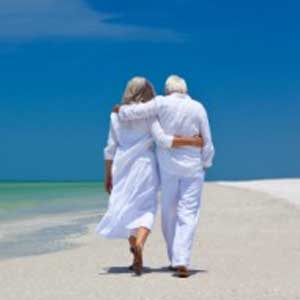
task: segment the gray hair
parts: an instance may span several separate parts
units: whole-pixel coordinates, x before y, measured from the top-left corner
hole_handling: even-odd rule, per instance
[[[123,104],[130,104],[135,103],[146,102],[154,98],[155,96],[155,91],[153,86],[146,78],[142,77],[135,77],[128,81],[125,91],[123,95]]]
[[[165,84],[165,94],[170,95],[168,94],[176,93],[187,94],[188,90],[186,82],[184,79],[176,75],[172,75],[168,77]]]

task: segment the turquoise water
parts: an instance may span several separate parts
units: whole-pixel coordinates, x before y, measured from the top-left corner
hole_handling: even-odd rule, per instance
[[[43,214],[51,214],[87,210],[102,210],[106,209],[108,197],[104,190],[102,182],[0,182],[0,219],[1,221],[9,219],[25,217],[30,217]]]

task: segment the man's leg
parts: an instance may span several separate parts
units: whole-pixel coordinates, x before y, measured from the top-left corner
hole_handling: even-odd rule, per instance
[[[203,186],[204,178],[204,172],[201,172],[196,176],[192,178],[181,178],[180,183],[180,196],[177,207],[177,219],[175,229],[175,233],[173,245],[172,267],[183,266],[188,267],[190,260],[192,245],[194,237],[198,222],[200,209],[201,199],[201,194]]]
[[[161,177],[161,197],[162,219],[162,230],[165,240],[167,247],[167,253],[171,264],[172,258],[172,251],[173,243],[177,213],[177,203],[179,192],[179,182],[178,177],[172,175],[166,174],[162,172]]]

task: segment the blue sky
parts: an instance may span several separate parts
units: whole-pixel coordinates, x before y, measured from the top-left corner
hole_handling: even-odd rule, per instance
[[[154,83],[158,92],[162,91],[164,80],[171,73],[178,73],[187,79],[192,96],[202,101],[209,112],[217,153],[215,165],[208,175],[208,179],[240,179],[300,176],[300,116],[300,24],[298,17],[300,6],[298,1],[191,1],[152,1],[148,3],[140,1],[26,0],[1,0],[0,5],[0,95],[0,179],[29,180],[77,180],[101,179],[103,175],[102,150],[106,140],[109,116],[112,105],[120,101],[126,81],[134,75],[144,75]]]

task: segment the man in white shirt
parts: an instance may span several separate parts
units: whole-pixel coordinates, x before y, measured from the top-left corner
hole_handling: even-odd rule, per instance
[[[157,152],[161,176],[162,229],[166,242],[168,255],[172,268],[180,278],[189,276],[188,268],[190,260],[192,245],[199,217],[201,197],[205,174],[205,170],[211,166],[214,154],[214,147],[212,141],[208,118],[206,111],[202,104],[190,98],[187,92],[187,86],[185,80],[178,76],[172,75],[167,80],[165,86],[166,96],[158,96],[148,103],[122,106],[119,111],[119,116],[122,121],[150,118],[156,116],[166,134],[171,135],[188,136],[201,135],[203,139],[204,145],[200,150],[189,146],[176,149],[169,149],[158,147]]]

